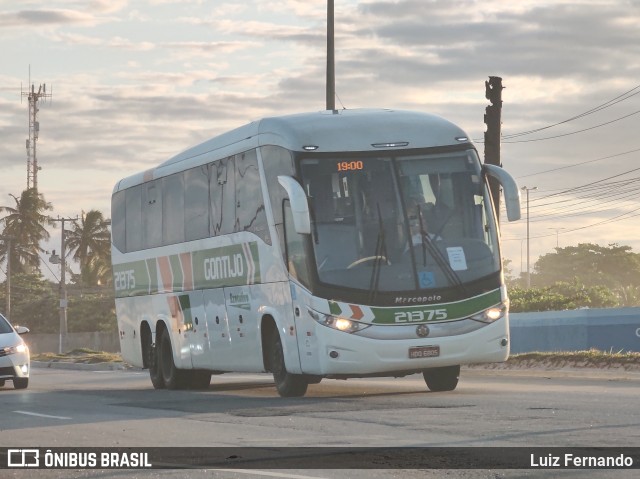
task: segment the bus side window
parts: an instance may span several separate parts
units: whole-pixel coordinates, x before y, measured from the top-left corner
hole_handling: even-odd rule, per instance
[[[285,252],[286,248],[284,238],[283,213],[282,203],[286,196],[284,188],[280,185],[277,179],[279,175],[293,176],[295,173],[291,152],[281,147],[268,145],[260,147],[260,149],[270,203],[277,236],[276,242],[279,242],[284,261],[286,262]]]
[[[283,211],[285,235],[287,265],[290,275],[307,287],[310,283],[310,277],[307,262],[307,257],[304,246],[304,236],[296,232],[293,223],[293,218],[289,201],[288,199],[283,201]]]
[[[167,245],[184,242],[185,237],[184,216],[184,199],[185,195],[184,188],[183,173],[177,173],[163,178],[162,185],[162,197],[163,217],[162,230],[163,244]]]
[[[257,155],[255,150],[250,150],[244,153],[236,155],[235,159],[236,165],[236,231],[248,231],[254,233],[266,243],[271,244],[267,222],[264,202],[257,160]]]
[[[112,240],[115,247],[121,252],[126,252],[125,214],[125,209],[126,191],[119,191],[113,195],[111,212],[112,220]]]
[[[184,203],[185,239],[188,241],[205,238],[209,236],[209,188],[208,169],[205,165],[185,171],[184,181],[185,183],[185,199]]]
[[[126,234],[126,248],[127,252],[137,251],[142,249],[143,242],[142,235],[143,231],[142,226],[142,190],[143,184],[132,187],[126,190],[126,207],[125,218],[126,226],[125,230]]]
[[[163,223],[162,196],[160,191],[162,182],[156,180],[144,184],[142,203],[142,214],[144,234],[144,248],[154,248],[162,245],[162,227]]]
[[[211,228],[210,235],[214,236],[234,233],[236,199],[235,176],[235,159],[233,156],[216,161],[211,164],[210,178],[209,182],[210,188],[210,206]]]

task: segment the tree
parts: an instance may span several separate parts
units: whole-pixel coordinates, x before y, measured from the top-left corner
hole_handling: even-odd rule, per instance
[[[514,288],[509,291],[511,312],[556,311],[583,308],[599,308],[614,307],[619,305],[619,298],[614,292],[603,286],[586,286],[575,279],[571,282],[558,282],[546,287],[525,289],[519,288]]]
[[[48,240],[50,236],[46,228],[48,226],[55,227],[55,222],[46,215],[46,211],[52,210],[52,205],[44,200],[44,196],[33,187],[23,191],[19,199],[10,193],[15,202],[15,206],[0,206],[0,213],[7,213],[7,215],[0,219],[0,223],[3,227],[3,235],[11,238],[11,250],[7,251],[7,241],[0,245],[0,261],[5,261],[8,254],[11,260],[12,272],[17,273],[32,273],[40,271],[40,261],[39,254],[45,251],[39,246],[41,242]]]
[[[66,235],[66,245],[69,253],[80,264],[80,274],[76,281],[84,285],[92,286],[108,284],[111,280],[110,251],[110,240],[109,221],[105,219],[100,211],[90,210],[87,214],[83,211],[79,222],[74,221],[72,230],[68,231]]]
[[[54,333],[59,331],[59,299],[58,286],[46,280],[39,274],[12,273],[12,306],[11,317],[12,323],[25,326],[37,333]],[[5,295],[5,290],[3,286],[0,290],[0,300],[4,305]]]
[[[602,246],[596,244],[584,243],[563,248],[556,248],[555,253],[549,253],[539,258],[535,265],[532,280],[532,284],[539,287],[552,285],[558,282],[571,282],[576,279],[582,284],[587,287],[603,286],[615,292],[625,304],[632,304],[634,297],[629,294],[640,286],[640,255],[632,252],[632,247],[613,244]]]

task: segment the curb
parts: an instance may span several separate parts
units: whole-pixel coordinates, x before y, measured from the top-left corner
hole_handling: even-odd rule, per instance
[[[42,369],[59,369],[74,370],[97,371],[105,371],[128,370],[132,368],[124,363],[94,363],[90,364],[86,363],[78,363],[59,361],[50,361],[46,362],[38,361],[31,361],[31,368]]]
[[[579,367],[571,368],[549,369],[543,366],[523,368],[496,368],[468,367],[463,366],[462,371],[466,374],[480,376],[514,376],[529,377],[531,376],[553,378],[595,379],[622,380],[640,381],[640,371],[636,370],[627,370],[614,368],[610,369],[598,368]]]

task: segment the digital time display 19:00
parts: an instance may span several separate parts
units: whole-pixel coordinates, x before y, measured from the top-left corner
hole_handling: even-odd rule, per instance
[[[362,170],[363,168],[363,161],[359,160],[357,160],[352,161],[348,161],[338,162],[337,165],[337,170],[339,171]]]

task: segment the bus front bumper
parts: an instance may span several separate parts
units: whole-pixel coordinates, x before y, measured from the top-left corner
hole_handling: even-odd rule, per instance
[[[309,359],[309,355],[318,354],[314,361],[308,361],[303,367],[304,373],[324,376],[353,377],[372,375],[399,375],[417,372],[430,368],[465,364],[503,362],[509,357],[509,344],[508,319],[504,317],[494,322],[469,333],[453,336],[407,339],[372,339],[354,334],[350,334],[319,325],[315,329],[315,341],[317,347],[301,348],[301,354]]]

